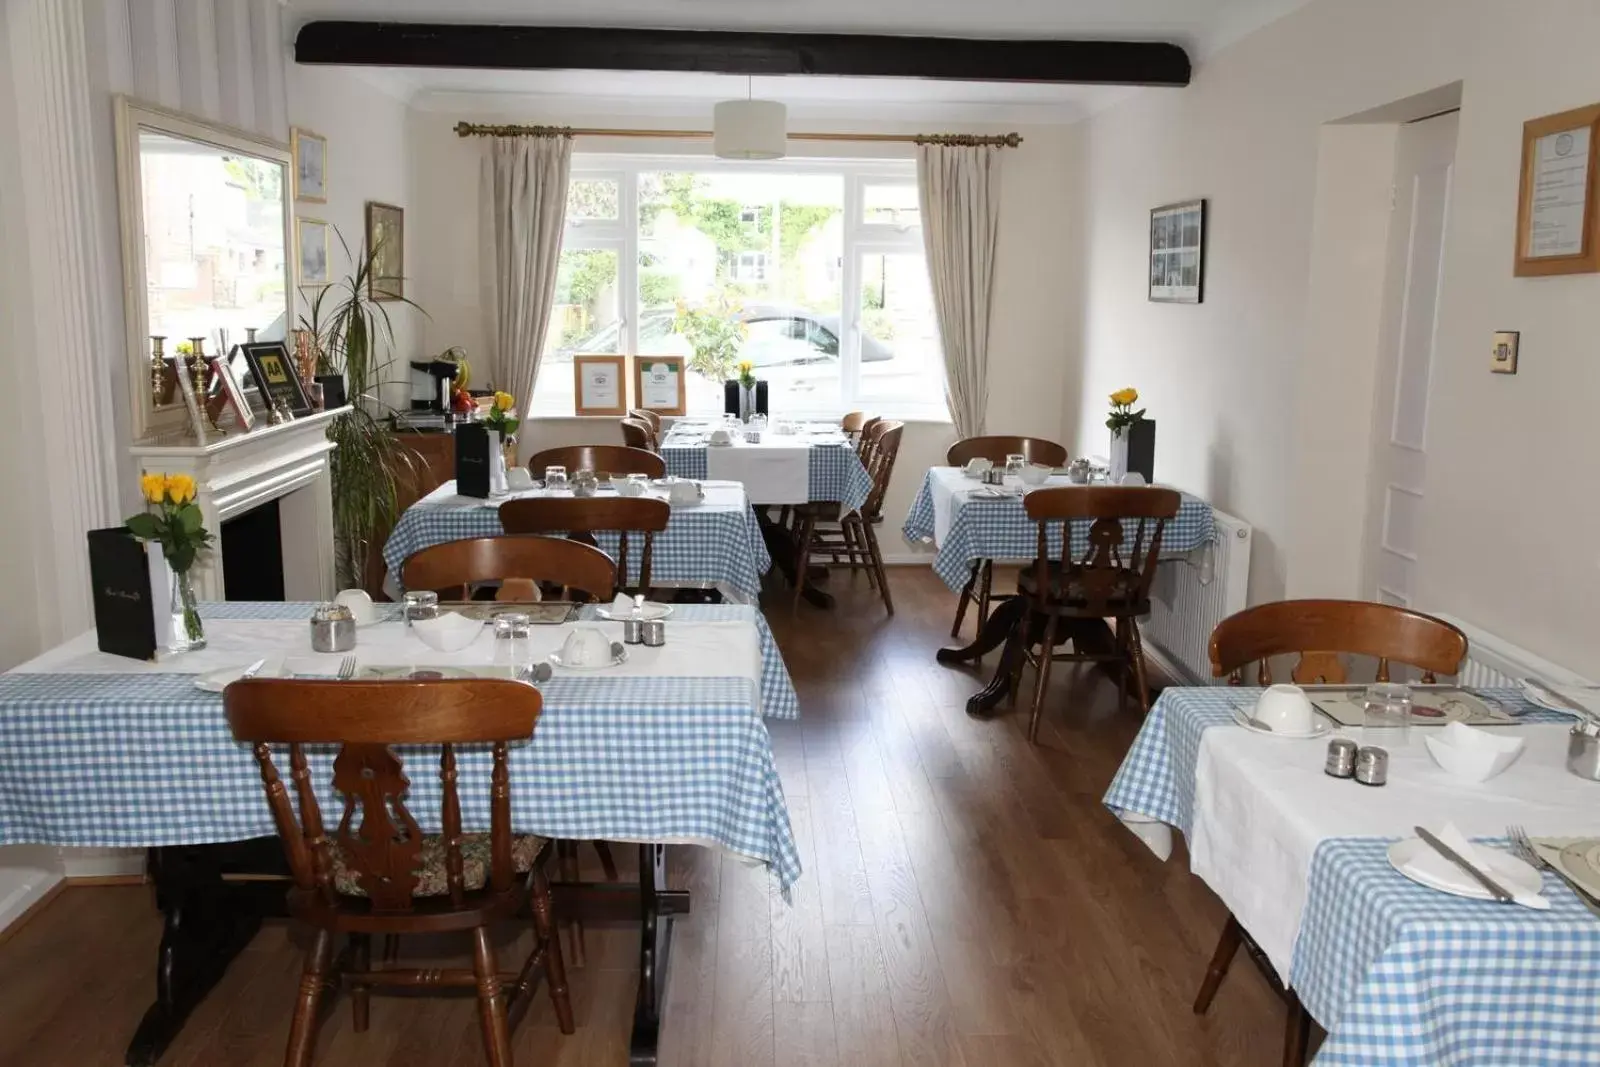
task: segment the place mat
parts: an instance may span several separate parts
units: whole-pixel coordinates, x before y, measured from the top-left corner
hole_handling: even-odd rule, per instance
[[[1413,703],[1410,722],[1415,727],[1441,727],[1455,721],[1478,727],[1517,725],[1519,719],[1506,712],[1500,702],[1472,690],[1448,686],[1411,686]],[[1363,701],[1367,686],[1310,687],[1303,687],[1314,706],[1343,727],[1361,727],[1365,721]]]

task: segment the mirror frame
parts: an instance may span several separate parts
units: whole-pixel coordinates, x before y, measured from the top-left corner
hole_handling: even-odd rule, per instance
[[[119,212],[123,266],[123,298],[132,436],[135,443],[156,437],[195,436],[187,405],[180,403],[157,409],[148,389],[149,345],[148,332],[148,285],[143,252],[143,196],[138,136],[142,129],[281,164],[285,170],[282,186],[284,243],[284,289],[286,300],[286,334],[293,329],[296,308],[293,179],[293,157],[288,145],[242,130],[150,104],[119,93],[114,99]]]

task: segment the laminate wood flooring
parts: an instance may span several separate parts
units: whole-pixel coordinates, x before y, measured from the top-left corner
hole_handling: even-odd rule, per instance
[[[976,722],[962,711],[981,674],[938,667],[932,656],[947,638],[956,598],[926,568],[892,568],[896,617],[888,619],[862,576],[833,576],[838,609],[789,611],[787,595],[772,589],[768,615],[801,697],[801,721],[769,724],[806,873],[786,904],[762,872],[701,848],[669,849],[670,878],[694,891],[693,914],[675,927],[661,1067],[1085,1067],[1089,1065],[1264,1065],[1277,1063],[1285,1009],[1248,962],[1235,966],[1207,1018],[1196,1018],[1189,1006],[1226,913],[1188,869],[1184,851],[1162,865],[1103,809],[1099,801],[1141,723],[1134,707],[1118,710],[1116,685],[1086,668],[1057,668],[1037,748],[1026,743],[1024,712]],[[121,1052],[151,997],[160,923],[147,888],[71,887],[0,947],[0,1063],[13,1067],[86,1067],[121,1063]],[[162,1061],[163,1067],[274,1067],[280,1065],[305,939],[291,924],[274,922],[242,953]],[[513,1034],[518,1065],[622,1067],[635,987],[636,927],[590,923],[586,968],[568,968],[579,1031],[562,1037],[542,989]],[[315,1063],[340,1067],[450,1067],[483,1063],[473,1000],[374,994],[370,1031],[354,1034],[345,997],[323,1016]],[[456,942],[413,940],[405,954],[465,960]],[[509,928],[502,936],[502,967],[527,948],[525,935]]]

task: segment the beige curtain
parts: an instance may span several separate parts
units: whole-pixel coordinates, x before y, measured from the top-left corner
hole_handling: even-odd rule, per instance
[[[999,217],[999,178],[1001,147],[928,144],[918,147],[919,196],[926,253],[945,364],[947,405],[960,438],[984,434],[987,399],[988,344]]]
[[[519,410],[526,411],[536,382],[544,340],[552,315],[571,164],[572,140],[569,136],[545,137],[499,137],[487,139],[481,172],[480,209],[481,274],[487,318],[488,370],[499,387],[514,393]]]

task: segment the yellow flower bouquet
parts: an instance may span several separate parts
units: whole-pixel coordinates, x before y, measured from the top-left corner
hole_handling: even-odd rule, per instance
[[[498,432],[503,444],[512,442],[520,424],[515,412],[515,398],[507,392],[498,391],[494,394],[493,403],[490,410],[483,420],[484,424],[490,429]]]
[[[757,381],[753,371],[754,365],[751,360],[742,360],[737,364],[738,380],[744,388],[751,389],[755,387]]]
[[[1120,389],[1110,394],[1111,410],[1105,425],[1115,435],[1119,435],[1132,424],[1141,420],[1145,414],[1145,408],[1133,412],[1132,407],[1139,399],[1139,392],[1132,387]]]
[[[125,519],[125,524],[131,535],[142,541],[158,544],[175,577],[172,609],[176,621],[180,614],[186,649],[197,649],[205,646],[203,630],[189,573],[199,554],[210,546],[213,537],[204,527],[202,513],[196,501],[197,488],[194,478],[187,474],[145,473],[139,483],[148,509]]]

